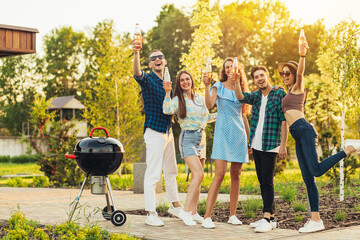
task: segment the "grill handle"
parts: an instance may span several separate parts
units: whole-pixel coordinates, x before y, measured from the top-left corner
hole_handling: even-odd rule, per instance
[[[65,156],[66,158],[75,159],[77,158],[76,155],[70,154],[66,154]]]
[[[92,135],[95,130],[99,129],[104,130],[106,134],[106,138],[109,138],[109,134],[107,130],[108,129],[106,129],[102,127],[96,127],[92,129],[89,136],[90,136],[91,139],[92,137]]]

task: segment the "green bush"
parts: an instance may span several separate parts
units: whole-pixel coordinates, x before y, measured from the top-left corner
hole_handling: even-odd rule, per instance
[[[11,159],[11,157],[9,156],[0,156],[0,163],[10,163]]]
[[[280,194],[281,198],[285,201],[292,202],[295,198],[298,192],[298,191],[294,185],[286,185],[288,186],[284,186],[280,192]]]
[[[165,212],[167,211],[169,207],[168,203],[163,202],[159,202],[156,207],[156,211],[160,213],[161,212]]]
[[[252,198],[248,198],[246,201],[242,201],[241,204],[243,210],[246,218],[255,218],[256,216],[256,211],[261,208],[262,208],[262,200],[259,198],[251,197]]]
[[[301,214],[297,213],[295,213],[294,221],[295,220],[297,222],[302,222],[304,218]]]
[[[199,200],[198,207],[198,211],[197,209],[198,214],[203,216],[204,214],[205,216],[206,210],[206,203],[207,199],[203,197]]]
[[[12,178],[8,180],[7,185],[7,186],[12,187],[26,187],[28,186],[27,183],[26,183],[22,180],[23,179],[18,177],[16,178]]]
[[[295,199],[296,200],[292,203],[292,207],[295,212],[306,212],[307,208],[307,203],[305,203],[299,200]]]
[[[32,187],[46,187],[50,185],[49,180],[46,176],[37,176],[33,177],[33,180]]]
[[[82,227],[77,223],[73,222],[66,222],[54,227],[46,226],[41,228],[36,221],[28,220],[25,218],[24,214],[18,211],[11,216],[8,222],[9,223],[8,227],[5,227],[5,236],[0,239],[9,240],[20,240],[29,239],[46,240],[53,239],[62,239],[75,239],[98,240],[102,240],[106,239],[115,240],[137,240],[139,239],[125,234],[119,234],[111,233],[111,234],[107,231],[102,229],[95,224],[89,225]]]
[[[346,217],[346,212],[340,209],[335,213],[334,218],[336,221],[341,221],[345,219]]]
[[[355,206],[354,209],[356,212],[360,212],[360,204],[359,204]]]
[[[117,177],[113,179],[111,178],[110,180],[112,187],[117,189],[124,190],[128,190],[133,188],[133,175],[127,175],[125,176]]]
[[[21,164],[26,163],[36,163],[40,158],[40,156],[38,155],[20,155],[18,156],[12,156],[14,157],[6,156],[0,156],[0,163],[17,163]]]

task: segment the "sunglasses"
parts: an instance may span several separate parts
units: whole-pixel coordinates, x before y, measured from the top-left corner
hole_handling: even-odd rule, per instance
[[[283,76],[289,77],[291,74],[291,72],[279,72],[280,76],[285,77]]]
[[[150,62],[151,61],[155,61],[157,59],[161,60],[164,59],[164,55],[155,55],[157,56],[153,56],[149,57]]]

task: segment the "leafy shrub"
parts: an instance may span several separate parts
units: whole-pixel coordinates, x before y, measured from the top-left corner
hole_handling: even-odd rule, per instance
[[[246,218],[255,218],[256,216],[256,211],[261,208],[262,208],[262,201],[260,198],[250,197],[252,198],[248,198],[246,201],[242,201],[241,204],[243,210]]]
[[[10,163],[11,159],[11,157],[9,156],[0,156],[0,163]]]
[[[26,183],[22,180],[23,179],[18,177],[16,178],[12,178],[8,180],[7,185],[7,186],[12,187],[27,187],[27,183]]]
[[[133,188],[133,175],[129,175],[125,176],[117,177],[113,179],[111,179],[111,185],[115,188],[123,190],[128,190]]]
[[[120,166],[121,170],[121,174],[132,174],[133,172],[133,167],[132,167],[133,165],[129,163],[125,164],[123,164]]]
[[[360,212],[360,204],[359,204],[355,206],[354,209],[356,212]]]
[[[169,207],[168,203],[163,202],[159,202],[156,207],[156,211],[159,212],[165,212],[167,211]]]
[[[335,213],[334,218],[336,221],[341,221],[345,219],[346,217],[346,212],[340,209]]]
[[[34,178],[33,176],[33,181],[32,186],[35,187],[46,187],[50,185],[49,180],[47,177],[43,176],[35,176]]]
[[[109,239],[112,240],[137,240],[139,239],[125,234],[119,234],[111,233],[111,234],[107,231],[102,229],[95,224],[82,227],[81,228],[79,224],[72,221],[70,222],[65,222],[57,226],[53,227],[49,226],[45,226],[45,228],[40,228],[37,222],[31,220],[27,220],[24,215],[24,214],[18,211],[11,216],[9,220],[9,227],[4,229],[7,234],[1,239],[8,240],[19,240],[30,239],[45,240],[49,240],[51,234],[51,239],[55,239],[54,237],[56,234],[56,239],[76,239],[99,240]]]
[[[54,112],[50,113],[48,109],[50,102],[43,99],[36,99],[32,108],[30,121],[34,128],[33,134],[23,140],[31,146],[35,152],[41,156],[37,163],[40,165],[40,171],[44,172],[44,173],[55,186],[77,186],[79,183],[82,176],[81,170],[77,166],[76,161],[65,159],[65,154],[73,152],[74,147],[77,142],[76,134],[78,130],[74,130],[75,124],[65,121],[67,120],[56,121]],[[38,144],[37,139],[45,143],[46,143],[46,149],[42,149]]]
[[[289,186],[284,186],[280,192],[280,194],[281,198],[285,201],[292,202],[295,198],[298,192],[298,191],[294,185],[287,185]]]
[[[0,163],[17,163],[21,164],[26,163],[34,163],[38,161],[40,157],[39,155],[19,155],[17,156],[12,156],[14,157],[6,156],[0,156]]]
[[[202,197],[198,204],[198,211],[197,211],[199,215],[203,215],[201,216],[205,215],[206,211],[206,203],[207,199],[203,197],[203,199]]]
[[[294,220],[297,222],[302,222],[304,218],[301,214],[297,213],[295,213]]]
[[[307,203],[305,203],[301,201],[296,199],[292,204],[292,207],[295,212],[306,212],[307,208]]]

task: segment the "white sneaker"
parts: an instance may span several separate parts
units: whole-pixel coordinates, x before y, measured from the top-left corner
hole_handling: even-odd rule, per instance
[[[348,146],[353,146],[358,154],[360,154],[360,140],[354,139],[346,139],[344,145],[345,149]]]
[[[318,222],[312,220],[308,220],[307,223],[305,223],[304,227],[300,228],[299,231],[301,233],[308,233],[313,232],[320,231],[325,229],[325,227],[322,220],[321,220]]]
[[[191,226],[195,226],[196,224],[196,223],[192,218],[191,211],[189,212],[185,212],[182,208],[179,213],[179,218],[186,224],[184,225]]]
[[[262,222],[265,221],[267,222],[266,219],[263,218],[263,219],[258,220],[258,221],[250,223],[250,227],[255,228],[261,225]],[[272,229],[275,229],[277,227],[277,223],[276,220],[270,220],[270,222]]]
[[[233,215],[229,217],[229,219],[227,223],[235,225],[240,225],[243,223],[234,215]]]
[[[192,219],[196,222],[201,224],[202,222],[203,224],[204,218],[202,217],[196,212],[193,216],[192,214]]]
[[[269,222],[265,219],[261,219],[264,221],[259,221],[259,225],[255,228],[255,232],[267,232],[272,230],[272,226],[270,222]]]
[[[210,217],[209,217],[205,219],[204,220],[201,226],[208,229],[212,229],[216,227],[215,226]]]
[[[144,222],[148,225],[155,226],[163,226],[165,225],[163,221],[159,218],[157,212],[152,212],[151,214],[146,216],[146,221]]]
[[[170,206],[168,210],[167,211],[168,213],[174,215],[175,217],[179,217],[179,214],[182,209],[183,209],[182,205],[179,207],[174,207],[172,203],[170,203]]]

